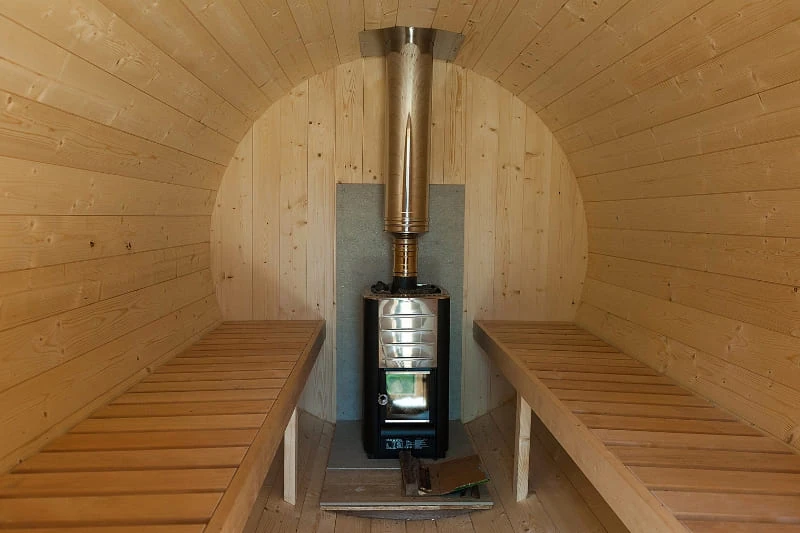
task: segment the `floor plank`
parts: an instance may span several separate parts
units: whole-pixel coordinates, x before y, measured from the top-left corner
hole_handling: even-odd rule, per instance
[[[495,502],[494,509],[436,520],[411,520],[407,521],[363,518],[341,513],[324,512],[319,509],[319,495],[324,477],[334,429],[333,425],[319,421],[306,414],[300,418],[301,443],[300,480],[297,509],[282,502],[282,465],[279,453],[276,457],[244,533],[493,533],[531,533],[535,532],[570,533],[606,533],[604,529],[560,470],[553,463],[546,469],[539,464],[543,461],[550,461],[545,452],[534,458],[534,477],[546,475],[531,485],[536,492],[528,500],[518,503],[514,501],[510,483],[512,450],[509,441],[500,435],[514,434],[513,420],[500,416],[495,419],[489,414],[467,425],[467,429],[482,457],[492,479],[489,488]],[[568,497],[564,496],[565,486],[572,494]]]

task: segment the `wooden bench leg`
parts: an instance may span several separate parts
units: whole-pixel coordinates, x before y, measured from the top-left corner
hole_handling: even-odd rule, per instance
[[[297,409],[295,408],[292,413],[290,420],[285,430],[284,437],[284,493],[283,497],[286,502],[292,505],[296,504],[297,462],[298,428],[297,415]]]
[[[521,501],[527,498],[528,492],[529,469],[531,428],[531,409],[521,394],[517,393],[515,435],[514,472],[514,489],[516,501]]]

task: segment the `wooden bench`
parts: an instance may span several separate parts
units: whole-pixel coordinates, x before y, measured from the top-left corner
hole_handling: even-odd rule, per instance
[[[281,440],[285,439],[285,499],[294,503],[296,460],[296,405],[325,338],[323,321],[288,321],[280,322],[226,322],[106,406],[0,478],[0,529],[56,533],[170,533],[241,532]]]
[[[514,484],[518,500],[527,496],[531,408],[632,532],[759,533],[800,533],[800,457],[784,444],[765,435],[575,325],[563,323],[475,321],[474,337],[517,391],[517,429]]]

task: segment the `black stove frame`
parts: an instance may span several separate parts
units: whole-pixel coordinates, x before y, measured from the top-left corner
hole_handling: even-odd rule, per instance
[[[378,294],[368,290],[364,297],[363,364],[364,405],[362,431],[364,449],[370,458],[397,458],[400,451],[407,450],[417,457],[440,458],[445,456],[448,446],[449,390],[450,298],[441,289],[437,294],[427,295]],[[394,359],[385,356],[386,345],[381,343],[381,326],[380,305],[388,299],[400,300],[410,310],[419,301],[425,300],[429,309],[435,305],[435,328],[429,332],[423,332],[428,343],[435,337],[434,357],[424,356],[414,353],[408,359],[401,356]],[[424,416],[424,407],[418,416],[426,420],[414,420],[414,415],[408,416],[406,420],[392,420],[392,391],[387,389],[387,375],[400,381],[422,385],[427,391],[425,404],[428,416]],[[394,330],[403,336],[403,330]],[[384,327],[383,334],[388,333]]]

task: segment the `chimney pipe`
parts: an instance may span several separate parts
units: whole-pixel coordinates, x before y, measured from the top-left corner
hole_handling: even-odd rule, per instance
[[[417,288],[417,243],[419,235],[428,231],[429,218],[428,209],[429,130],[433,63],[433,43],[435,31],[428,28],[397,27],[386,30],[386,60],[388,91],[388,176],[385,195],[385,231],[392,233],[394,257],[392,292],[400,292]]]
[[[433,65],[433,58],[453,61],[463,39],[463,35],[429,28],[405,27],[395,27],[360,32],[362,56],[385,56],[388,87],[387,109],[388,141],[388,175],[386,180],[384,229],[393,235],[393,272],[392,293],[406,292],[417,288],[417,248],[419,235],[428,231],[429,217],[428,197],[429,183],[429,136]]]

